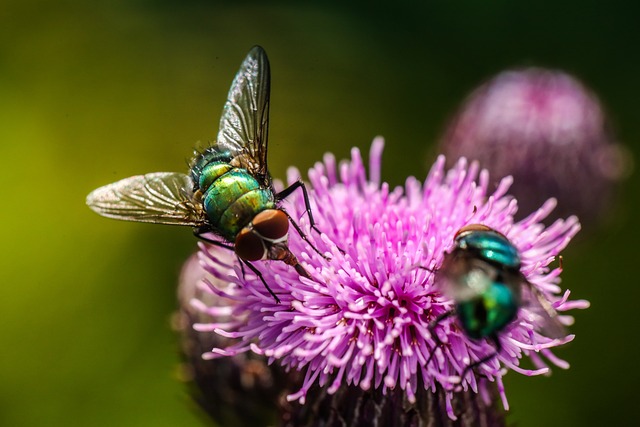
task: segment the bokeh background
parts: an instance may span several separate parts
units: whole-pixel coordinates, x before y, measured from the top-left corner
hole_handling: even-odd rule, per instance
[[[534,2],[493,1],[367,2],[294,2],[114,0],[107,2],[4,0],[0,9],[0,179],[2,239],[0,301],[0,426],[198,426],[203,422],[178,379],[178,344],[170,326],[180,265],[197,246],[188,229],[109,221],[94,214],[83,204],[86,194],[96,187],[130,175],[154,171],[183,171],[195,142],[213,140],[228,87],[244,55],[253,44],[264,45],[272,64],[272,92],[269,164],[273,175],[282,179],[289,164],[305,170],[328,151],[345,158],[353,145],[367,151],[374,135],[386,137],[383,178],[398,185],[409,175],[424,177],[434,157],[434,143],[467,92],[505,67],[536,65],[563,69],[577,76],[600,96],[610,114],[619,139],[636,158],[640,153],[640,50],[639,5],[623,0],[538,1]],[[557,353],[573,365],[569,371],[555,370],[551,377],[526,378],[512,372],[506,378],[511,423],[521,426],[588,426],[640,424],[637,406],[640,349],[638,333],[638,217],[640,178],[637,172],[621,185],[617,205],[605,224],[580,238],[565,253],[564,285],[572,289],[574,297],[590,299],[593,308],[575,313],[577,339]]]

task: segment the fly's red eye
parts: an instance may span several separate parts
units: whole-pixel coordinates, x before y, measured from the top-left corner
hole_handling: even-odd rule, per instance
[[[283,211],[275,209],[268,209],[261,212],[254,217],[252,224],[255,231],[263,237],[270,240],[279,240],[287,236],[289,225],[288,217]]]
[[[244,228],[237,234],[235,242],[235,253],[241,258],[247,261],[257,261],[266,258],[267,252],[261,237],[256,234],[249,228]]]
[[[481,224],[468,224],[456,232],[454,239],[458,238],[461,235],[468,232],[477,231],[489,231],[493,230],[489,227],[485,225]]]

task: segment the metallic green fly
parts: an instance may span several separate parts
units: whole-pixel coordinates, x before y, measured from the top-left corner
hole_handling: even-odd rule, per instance
[[[461,376],[461,381],[469,371],[495,357],[502,349],[499,337],[500,333],[516,318],[520,307],[525,306],[540,318],[543,331],[550,338],[560,338],[566,335],[564,326],[559,323],[555,309],[534,286],[529,283],[521,271],[521,259],[517,248],[501,233],[482,224],[471,224],[460,229],[455,236],[453,249],[445,255],[442,265],[436,272],[435,282],[445,295],[453,299],[454,309],[442,314],[432,323],[431,328],[446,318],[455,315],[460,326],[467,336],[476,340],[487,338],[494,344],[496,351],[465,367]],[[435,340],[439,344],[437,336],[433,334]]]
[[[275,192],[267,166],[267,148],[270,88],[270,68],[266,52],[259,46],[255,46],[248,53],[233,81],[223,110],[216,142],[195,157],[189,174],[162,172],[130,177],[94,190],[86,197],[88,206],[102,216],[123,220],[193,227],[196,236],[210,243],[234,250],[240,260],[259,277],[271,295],[279,302],[278,298],[268,285],[259,271],[250,263],[259,260],[279,260],[294,267],[300,276],[310,277],[287,246],[289,220],[300,236],[318,253],[323,256],[309,241],[306,235],[286,211],[279,207],[280,202],[298,188],[302,189],[311,228],[320,233],[314,222],[305,185],[299,180],[279,193]],[[204,235],[211,232],[218,237],[211,239]]]

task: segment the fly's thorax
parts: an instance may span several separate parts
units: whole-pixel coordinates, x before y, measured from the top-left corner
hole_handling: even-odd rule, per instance
[[[504,236],[496,231],[489,229],[484,230],[475,230],[458,233],[455,241],[456,247],[462,250],[467,251],[490,263],[512,271],[519,271],[521,264],[520,256],[516,247]]]
[[[286,260],[288,255],[293,256],[288,249],[287,244],[289,223],[288,218],[284,212],[278,209],[266,209],[257,214],[249,224],[242,228],[236,237],[235,242],[235,252],[242,258],[248,261],[253,261],[265,259],[269,259]]]
[[[499,332],[515,319],[520,305],[518,288],[501,281],[493,281],[484,291],[469,299],[458,301],[456,305],[456,311],[462,327],[468,336],[474,339],[478,339],[490,336]]]
[[[258,181],[244,169],[234,168],[213,180],[204,194],[203,203],[210,223],[214,230],[228,240],[233,242],[242,228],[249,224],[258,213],[275,207],[275,197],[271,189],[261,187]]]
[[[212,146],[201,152],[196,152],[196,155],[190,164],[191,176],[195,186],[203,191],[206,189],[201,186],[202,175],[204,174],[208,166],[213,165],[230,164],[232,157],[228,151],[224,150],[221,151],[218,146]]]

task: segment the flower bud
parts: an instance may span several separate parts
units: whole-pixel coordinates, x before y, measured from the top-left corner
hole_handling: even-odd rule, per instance
[[[496,181],[507,175],[513,176],[514,182],[510,192],[518,199],[520,214],[515,218],[521,218],[551,197],[558,198],[558,207],[548,221],[574,214],[580,218],[582,223],[592,223],[600,219],[610,208],[615,181],[629,171],[628,153],[615,141],[598,98],[567,73],[536,68],[503,72],[474,91],[464,103],[442,138],[440,147],[452,166],[460,156],[480,161],[480,166],[488,169]]]

